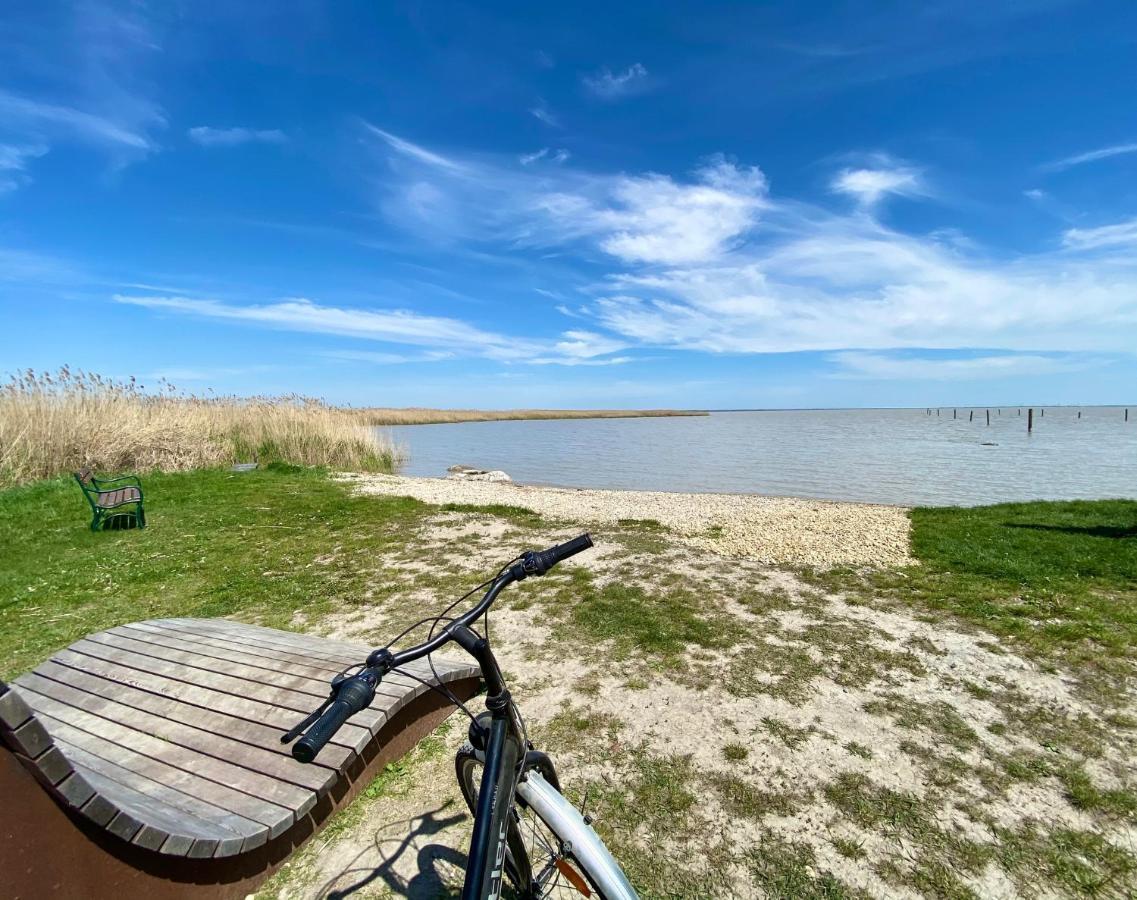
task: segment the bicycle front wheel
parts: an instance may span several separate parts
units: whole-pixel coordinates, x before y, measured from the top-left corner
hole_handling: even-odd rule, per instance
[[[537,900],[590,897],[609,900],[608,896],[600,887],[598,881],[574,855],[571,848],[537,812],[518,798],[511,810],[507,846],[506,874],[522,900]],[[459,785],[472,814],[476,813],[478,795],[481,784],[483,765],[468,742],[458,752],[455,762]]]

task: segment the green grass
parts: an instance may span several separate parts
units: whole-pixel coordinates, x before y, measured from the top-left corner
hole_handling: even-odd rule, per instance
[[[145,480],[148,526],[145,530],[89,532],[89,512],[74,481],[58,479],[0,492],[0,677],[10,678],[88,633],[131,621],[164,616],[214,617],[232,615],[286,629],[297,612],[310,618],[358,605],[368,589],[376,555],[406,545],[406,532],[431,509],[413,500],[393,497],[356,497],[318,471],[279,466],[240,474],[222,471],[149,475]]]
[[[863,599],[890,598],[959,617],[1002,638],[1011,638],[1038,657],[1084,664],[1115,674],[1129,669],[1137,649],[1137,500],[1010,503],[976,508],[921,508],[912,510],[912,551],[920,566],[865,572],[846,570],[805,573],[813,583]]]

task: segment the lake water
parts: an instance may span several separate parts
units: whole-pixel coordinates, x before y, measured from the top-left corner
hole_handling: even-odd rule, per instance
[[[1127,423],[1121,407],[1081,407],[1054,407],[1035,411],[1034,432],[1027,435],[1027,408],[991,408],[991,426],[985,426],[985,409],[975,409],[975,421],[968,422],[969,409],[928,414],[922,409],[722,412],[703,417],[489,422],[395,427],[388,430],[407,454],[404,474],[442,477],[450,465],[459,463],[506,471],[515,481],[565,486],[703,492],[750,493],[910,505],[971,505],[1014,500],[1137,497],[1137,408],[1130,409]]]

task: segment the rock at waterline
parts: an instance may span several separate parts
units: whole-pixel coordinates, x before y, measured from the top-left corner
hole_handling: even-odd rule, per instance
[[[455,465],[448,468],[447,479],[469,481],[504,482],[511,482],[512,480],[508,474],[500,470],[487,470],[465,465]]]

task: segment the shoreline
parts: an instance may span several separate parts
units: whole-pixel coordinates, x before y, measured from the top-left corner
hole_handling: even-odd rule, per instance
[[[750,494],[696,493],[574,488],[392,475],[346,473],[339,477],[354,484],[359,493],[407,496],[433,504],[505,505],[523,507],[548,518],[604,526],[646,520],[658,523],[682,541],[723,555],[782,565],[829,567],[840,565],[866,565],[881,566],[910,564],[908,507]]]

